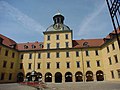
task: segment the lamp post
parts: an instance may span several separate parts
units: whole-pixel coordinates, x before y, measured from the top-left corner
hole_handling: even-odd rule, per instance
[[[118,18],[120,17],[120,0],[106,0],[109,11],[113,25],[115,32],[115,33],[117,40],[119,48],[120,50],[120,40],[118,35],[117,28],[120,30],[120,26]]]

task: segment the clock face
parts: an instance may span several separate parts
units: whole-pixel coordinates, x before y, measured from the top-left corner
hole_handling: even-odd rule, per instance
[[[52,27],[54,27],[54,29],[58,30],[56,29],[61,29],[62,28],[61,24],[56,24]]]

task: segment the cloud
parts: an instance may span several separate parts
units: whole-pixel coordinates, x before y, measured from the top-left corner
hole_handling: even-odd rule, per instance
[[[92,34],[89,32],[95,31],[93,30],[98,29],[94,27],[97,27],[94,25],[98,25],[99,26],[100,23],[98,22],[101,22],[101,17],[98,17],[105,8],[105,3],[104,1],[103,5],[98,7],[98,5],[95,10],[96,11],[94,11],[85,17],[81,23],[79,27],[79,35],[77,36],[85,36],[86,35],[87,37],[88,33],[90,35],[91,34],[92,37],[93,34],[92,32]],[[103,27],[98,27],[100,31],[102,29],[104,29],[102,28],[106,25],[101,26]]]
[[[13,17],[16,21],[20,23],[29,30],[39,32],[37,33],[41,33],[46,30],[45,29],[43,26],[33,19],[20,11],[19,10],[8,3],[4,1],[0,1],[0,11],[8,12],[7,13],[7,14]]]

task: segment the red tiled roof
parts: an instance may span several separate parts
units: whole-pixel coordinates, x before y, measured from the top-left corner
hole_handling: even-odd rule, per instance
[[[81,40],[73,40],[73,48],[77,48],[86,47],[98,47],[102,45],[103,43],[104,45],[104,40],[102,39],[83,39]]]
[[[2,44],[12,48],[11,44],[12,45],[15,45],[17,43],[11,39],[7,37],[2,35],[3,34],[0,34],[0,38],[4,39],[3,40]]]
[[[43,47],[43,42],[39,42],[35,41],[37,42],[33,42],[23,43],[18,43],[17,45],[17,49],[20,50],[41,50]],[[42,45],[42,47],[39,46]],[[26,47],[28,48],[25,48]]]

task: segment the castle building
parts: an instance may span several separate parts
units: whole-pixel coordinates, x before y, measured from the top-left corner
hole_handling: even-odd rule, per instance
[[[115,36],[115,32],[114,31],[112,32],[104,38],[98,39],[89,39],[73,40],[72,30],[67,26],[64,23],[64,17],[62,14],[58,13],[54,15],[53,19],[54,23],[43,32],[44,36],[44,41],[42,42],[36,42],[18,43],[5,36],[0,34],[0,83],[13,82],[21,82],[25,80],[28,81],[39,81],[41,80],[45,82],[54,83],[80,82],[99,81],[120,81],[120,50],[118,46],[117,40]],[[120,39],[120,31],[118,28],[118,34]]]

